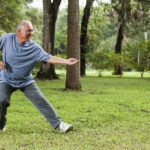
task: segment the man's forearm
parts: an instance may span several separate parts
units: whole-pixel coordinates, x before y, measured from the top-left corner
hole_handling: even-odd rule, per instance
[[[73,65],[77,63],[78,62],[80,61],[75,58],[64,59],[59,57],[54,56],[50,56],[52,57],[48,60],[48,63],[55,64],[60,64]]]
[[[67,59],[59,58],[61,57],[52,56],[51,57],[48,61],[48,63],[55,64],[67,64]]]

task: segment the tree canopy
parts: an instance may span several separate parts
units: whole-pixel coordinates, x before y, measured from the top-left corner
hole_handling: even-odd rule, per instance
[[[0,21],[1,19],[0,24],[0,31],[3,32],[12,32],[12,31],[14,32],[16,28],[17,23],[21,20],[23,15],[23,11],[22,11],[24,6],[28,3],[32,2],[32,0],[21,0],[23,1],[17,0],[6,0],[2,1],[2,0],[0,2]]]

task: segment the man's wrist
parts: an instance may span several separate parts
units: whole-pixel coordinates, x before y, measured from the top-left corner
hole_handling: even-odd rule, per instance
[[[68,64],[68,60],[66,58],[65,62],[66,66]]]

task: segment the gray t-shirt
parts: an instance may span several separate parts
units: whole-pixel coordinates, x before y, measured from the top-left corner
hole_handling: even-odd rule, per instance
[[[6,82],[12,86],[17,88],[26,86],[27,85],[35,81],[33,77],[32,74],[34,67],[37,62],[41,62],[45,63],[50,59],[51,55],[45,52],[41,47],[41,46],[30,40],[24,44],[20,44],[17,38],[17,34],[15,33],[8,33],[1,37],[0,38],[0,50],[2,50],[2,59],[6,64],[6,69],[2,70],[0,70],[0,82]]]

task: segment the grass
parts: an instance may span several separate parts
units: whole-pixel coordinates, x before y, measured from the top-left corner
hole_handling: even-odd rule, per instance
[[[63,120],[74,125],[74,131],[64,134],[61,133],[57,130],[53,130],[45,118],[40,114],[26,97],[19,90],[12,95],[11,101],[11,105],[8,110],[6,131],[1,133],[0,134],[0,150],[150,150],[150,141],[149,143],[150,136],[150,79],[146,78],[142,79],[134,77],[135,78],[127,77],[120,78],[109,76],[101,78],[95,77],[86,77],[82,78],[82,91],[78,92],[72,91],[64,91],[65,80],[64,76],[61,76],[61,80],[41,82],[40,80],[36,82],[45,96],[51,103],[54,107],[56,111]]]
[[[129,77],[134,78],[132,77],[141,78],[141,73],[137,71],[131,71],[129,72],[123,71],[123,73],[122,77]],[[87,75],[90,76],[96,77],[99,76],[99,71],[92,69],[88,69],[86,72]],[[101,73],[102,77],[108,77],[112,76],[112,72],[114,71],[103,70]],[[61,74],[65,75],[66,74],[66,70],[62,69],[63,70],[57,70],[55,71],[59,74]],[[144,72],[143,76],[145,77],[143,78],[149,78],[150,77],[150,73],[148,72]],[[118,77],[118,75],[115,76],[114,74],[113,77]]]

